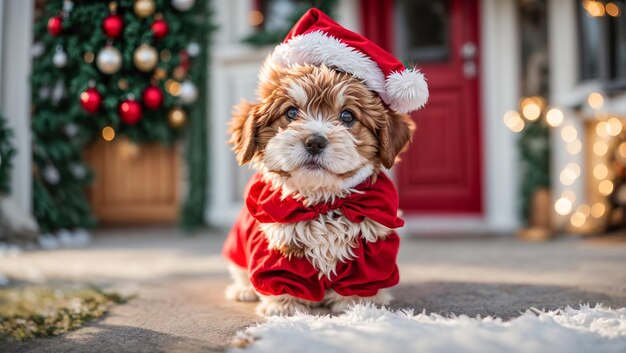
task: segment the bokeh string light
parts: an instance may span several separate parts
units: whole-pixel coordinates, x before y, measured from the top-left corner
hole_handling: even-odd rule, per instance
[[[563,115],[562,111],[556,108],[552,108],[547,112],[546,117],[546,121],[550,127],[556,127],[560,126],[564,119],[564,115]]]
[[[603,164],[599,164],[595,166],[593,170],[593,174],[596,179],[601,180],[605,179],[608,175],[608,169],[606,165]]]
[[[515,111],[507,111],[503,117],[503,121],[506,127],[508,127],[511,131],[515,132],[519,132],[523,130],[525,124],[519,113]]]
[[[105,141],[109,142],[114,140],[115,138],[115,131],[112,127],[108,126],[107,126],[102,129],[102,136]]]
[[[564,141],[569,143],[574,142],[577,138],[577,131],[573,126],[569,125],[562,128],[561,132],[561,136]]]
[[[604,99],[603,97],[600,93],[596,92],[592,92],[588,97],[588,102],[589,106],[593,109],[600,109],[603,107],[604,103]]]
[[[576,140],[567,143],[566,148],[567,152],[572,155],[575,155],[580,153],[582,149],[582,144],[580,140],[576,139]]]
[[[610,16],[614,17],[618,17],[620,13],[620,9],[618,5],[612,2],[608,3],[605,6],[606,13]]]
[[[613,17],[618,17],[621,12],[619,5],[614,2],[607,2],[606,4],[601,1],[595,0],[583,0],[583,7],[589,16],[594,17],[601,17],[606,15]]]
[[[606,123],[606,127],[605,128],[608,134],[609,135],[614,137],[619,135],[623,129],[621,121],[617,118],[615,117],[611,117],[613,118],[608,119]]]
[[[595,0],[583,0],[583,7],[589,16],[594,17],[600,17],[605,16],[618,17],[621,12],[619,5],[614,2],[607,2],[606,4],[601,1]]]
[[[601,195],[607,196],[611,194],[613,192],[614,186],[613,182],[609,180],[602,180],[599,185],[598,188],[599,191]]]
[[[592,217],[596,218],[600,218],[601,217],[605,214],[606,208],[601,202],[596,202],[591,208],[591,213]]]
[[[556,212],[561,215],[566,215],[570,213],[572,209],[572,202],[569,198],[562,197],[556,200],[554,207]]]
[[[593,146],[593,152],[598,156],[605,156],[608,151],[608,145],[605,141],[599,140],[601,141],[596,141]]]
[[[588,107],[595,111],[596,120],[591,122],[592,136],[580,133],[576,125],[566,124],[565,113],[557,107],[547,107],[543,98],[539,97],[525,97],[520,99],[519,111],[509,111],[504,114],[503,119],[504,125],[512,131],[518,133],[524,130],[530,123],[544,124],[552,128],[558,128],[559,136],[565,145],[565,150],[572,155],[579,155],[583,150],[582,138],[589,142],[588,147],[593,153],[595,162],[589,166],[588,172],[592,179],[591,184],[601,198],[595,200],[591,199],[591,203],[582,203],[576,206],[576,193],[571,190],[565,190],[555,202],[553,206],[555,212],[560,215],[569,217],[569,224],[578,231],[584,231],[592,218],[596,224],[608,216],[607,200],[615,191],[617,187],[612,179],[614,176],[608,163],[609,152],[613,153],[616,161],[626,164],[626,142],[613,142],[615,138],[623,138],[623,133],[626,129],[623,119],[605,113],[603,109],[605,105],[605,97],[599,92],[592,92],[587,97],[586,102]],[[564,186],[572,186],[579,180],[583,172],[580,165],[570,162],[561,169],[559,176],[560,183]],[[610,3],[605,4],[595,1],[587,1],[585,9],[599,17],[606,13],[612,16],[620,11],[619,7],[613,8],[616,4]]]

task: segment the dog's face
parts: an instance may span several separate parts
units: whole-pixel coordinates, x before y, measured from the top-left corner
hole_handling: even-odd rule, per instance
[[[395,112],[384,106],[380,98],[372,92],[359,80],[349,75],[324,66],[319,67],[306,65],[285,69],[265,66],[261,73],[261,81],[258,92],[260,101],[255,103],[243,102],[237,108],[231,124],[232,142],[240,165],[254,160],[265,172],[274,173],[282,177],[300,181],[303,188],[323,188],[327,185],[344,185],[346,181],[360,176],[364,178],[378,171],[382,165],[388,168],[393,165],[398,155],[410,141],[415,126],[408,115]]]

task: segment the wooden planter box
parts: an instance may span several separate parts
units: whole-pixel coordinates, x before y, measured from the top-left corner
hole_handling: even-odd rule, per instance
[[[124,139],[116,139],[111,142],[99,141],[91,146],[86,152],[86,157],[95,174],[95,180],[88,193],[94,212],[100,223],[104,225],[137,224],[170,224],[176,222],[179,214],[180,188],[180,147],[169,148],[158,145],[135,145]]]

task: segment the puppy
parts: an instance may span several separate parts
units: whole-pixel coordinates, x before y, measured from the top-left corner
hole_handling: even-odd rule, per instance
[[[381,97],[352,75],[324,65],[296,65],[282,67],[267,61],[261,71],[257,102],[241,102],[236,108],[230,127],[231,141],[239,165],[251,164],[257,171],[246,190],[244,210],[227,239],[223,253],[231,262],[231,272],[234,283],[225,291],[227,298],[240,301],[260,301],[256,311],[261,315],[291,315],[297,312],[308,312],[314,307],[324,306],[336,313],[345,310],[350,304],[369,302],[386,306],[391,298],[383,290],[398,283],[399,277],[395,262],[399,241],[393,229],[402,225],[402,220],[397,217],[397,193],[388,178],[381,171],[382,167],[391,168],[411,140],[415,126],[409,115],[395,111],[384,104]]]

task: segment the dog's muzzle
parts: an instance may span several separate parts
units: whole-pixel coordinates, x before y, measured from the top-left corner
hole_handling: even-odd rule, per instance
[[[309,154],[314,156],[320,154],[328,144],[328,140],[323,136],[319,134],[315,134],[308,137],[304,140],[304,145],[306,150]]]

